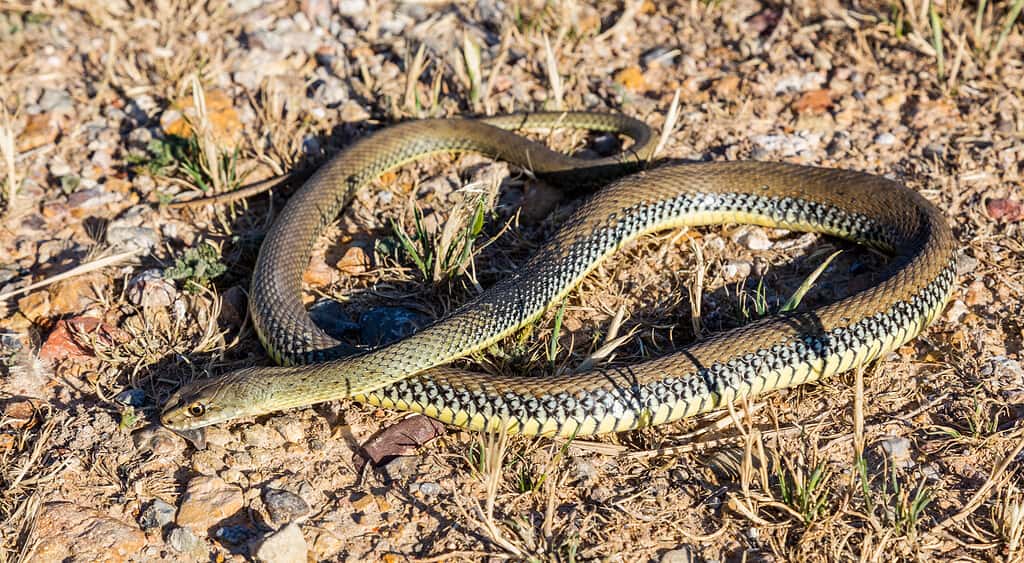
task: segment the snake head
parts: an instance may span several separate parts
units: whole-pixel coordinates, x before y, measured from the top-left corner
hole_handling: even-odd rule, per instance
[[[177,432],[190,431],[229,420],[237,417],[261,413],[253,411],[251,407],[254,403],[253,392],[260,390],[251,384],[250,372],[254,370],[250,368],[236,371],[220,377],[203,379],[183,386],[168,399],[163,408],[160,422],[166,427]]]
[[[231,416],[221,416],[222,408],[215,402],[211,400],[216,390],[216,380],[203,380],[184,386],[174,393],[164,405],[161,416],[161,423],[166,427],[175,431],[185,431],[196,430],[202,427],[226,420]]]

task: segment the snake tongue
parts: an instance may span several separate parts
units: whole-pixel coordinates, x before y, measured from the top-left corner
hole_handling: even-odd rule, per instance
[[[196,450],[205,450],[207,442],[204,429],[200,428],[199,429],[181,430],[172,430],[177,434],[191,443]]]

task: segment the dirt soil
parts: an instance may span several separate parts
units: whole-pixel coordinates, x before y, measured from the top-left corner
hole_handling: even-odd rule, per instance
[[[639,1],[582,3],[533,1],[237,0],[231,2],[38,0],[0,2],[0,296],[0,561],[606,560],[643,561],[1024,560],[1024,322],[1024,21],[1020,2],[880,2]],[[865,369],[736,405],[734,409],[660,427],[572,442],[484,435],[444,428],[436,439],[403,446],[383,438],[383,460],[364,466],[358,452],[373,434],[402,422],[429,437],[438,432],[405,414],[342,401],[213,426],[202,451],[159,426],[159,406],[184,382],[246,366],[272,364],[248,323],[245,295],[260,240],[298,181],[234,204],[180,209],[167,203],[313,169],[358,139],[400,120],[542,109],[604,110],[636,116],[667,136],[659,158],[704,161],[754,159],[863,170],[900,180],[946,212],[961,248],[958,285],[947,308],[919,338]],[[432,158],[386,175],[361,193],[321,240],[304,281],[317,321],[355,345],[372,345],[408,334],[516,270],[580,202],[512,167],[469,156]],[[700,337],[775,313],[832,252],[842,249],[799,306],[812,308],[869,287],[887,259],[850,243],[819,236],[734,225],[659,233],[629,244],[533,326],[461,364],[494,373],[552,374],[588,363],[629,363],[663,354]],[[559,150],[593,156],[619,150],[617,137],[560,132],[537,137]]]

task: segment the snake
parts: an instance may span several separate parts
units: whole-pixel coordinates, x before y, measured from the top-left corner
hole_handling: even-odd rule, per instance
[[[940,314],[956,285],[956,243],[943,213],[923,195],[894,180],[864,172],[763,161],[652,162],[656,139],[644,122],[621,114],[584,112],[518,113],[493,117],[412,120],[384,128],[356,142],[323,165],[289,200],[262,242],[252,277],[249,307],[256,333],[277,365],[249,367],[186,384],[169,397],[160,416],[163,425],[182,434],[227,421],[346,398],[384,408],[416,412],[464,429],[546,436],[574,437],[631,430],[667,423],[728,406],[736,401],[854,369],[885,356],[914,338]],[[587,196],[524,265],[440,319],[401,340],[370,350],[354,350],[318,328],[301,302],[302,278],[319,236],[359,191],[388,171],[428,155],[468,152],[506,161],[567,192],[600,188]],[[565,299],[587,274],[630,241],[660,230],[722,224],[747,224],[834,236],[884,253],[890,257],[874,276],[878,283],[827,304],[772,315],[726,331],[714,333],[665,355],[626,365],[609,364],[568,374],[488,374],[450,366],[452,361],[486,349],[538,320],[547,309]],[[581,128],[630,138],[633,142],[615,155],[592,159],[565,155],[517,132]]]

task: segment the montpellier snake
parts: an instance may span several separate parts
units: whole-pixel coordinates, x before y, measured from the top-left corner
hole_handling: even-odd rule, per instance
[[[854,368],[881,357],[916,336],[940,312],[955,284],[955,241],[942,213],[922,196],[896,182],[866,173],[765,162],[712,162],[655,167],[618,179],[588,199],[523,267],[439,321],[399,342],[356,354],[313,324],[301,301],[301,279],[318,236],[360,188],[388,170],[433,153],[474,152],[513,163],[556,185],[588,185],[643,169],[654,148],[650,132],[643,123],[624,116],[583,112],[510,115],[490,118],[411,121],[388,128],[358,142],[322,167],[291,199],[264,240],[253,275],[249,305],[256,330],[271,356],[286,367],[252,367],[186,385],[166,402],[161,422],[182,433],[231,419],[342,398],[422,413],[457,426],[535,435],[577,436],[625,430],[664,423],[714,409],[746,396],[795,385]],[[552,304],[559,301],[605,258],[643,234],[673,227],[741,223],[833,235],[884,251],[893,257],[877,285],[823,307],[773,316],[702,340],[678,351],[643,363],[605,367],[564,376],[497,376],[444,367],[449,362],[485,348],[537,319]],[[600,160],[575,159],[508,131],[576,127],[626,135],[634,140],[631,150]]]

